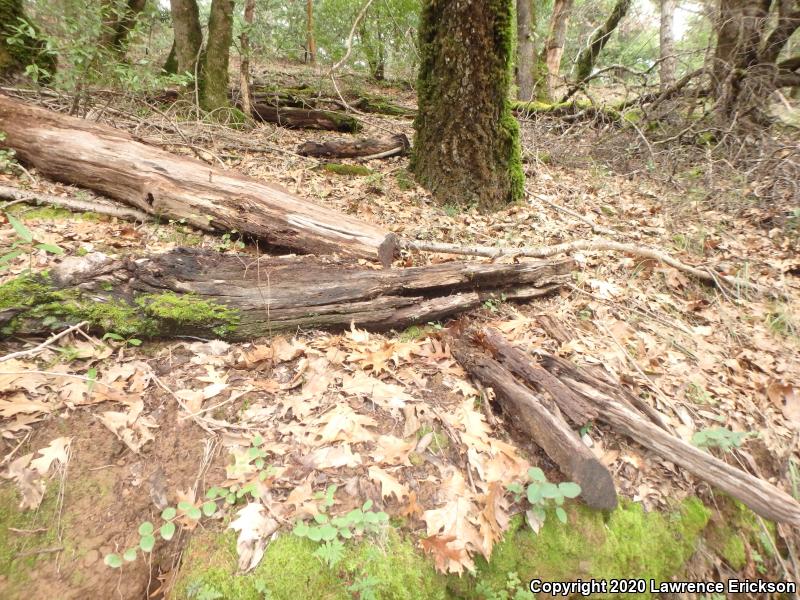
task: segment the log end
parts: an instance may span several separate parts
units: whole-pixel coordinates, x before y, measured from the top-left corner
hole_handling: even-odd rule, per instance
[[[390,233],[385,238],[378,248],[378,258],[384,268],[389,268],[395,256],[399,255],[400,245],[400,239],[396,234]]]
[[[573,471],[574,480],[581,486],[581,497],[590,508],[601,510],[612,510],[617,507],[618,501],[613,479],[610,472],[596,458],[581,458],[579,463]]]

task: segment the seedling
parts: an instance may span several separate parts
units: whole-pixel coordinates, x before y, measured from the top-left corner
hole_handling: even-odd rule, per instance
[[[530,482],[525,489],[521,483],[513,483],[508,486],[508,490],[514,494],[516,503],[520,501],[524,494],[531,506],[530,513],[540,525],[546,518],[546,508],[555,505],[555,514],[562,523],[567,523],[567,514],[563,507],[564,500],[568,498],[576,498],[581,492],[580,486],[573,482],[564,482],[557,484],[548,481],[543,471],[537,467],[533,467],[528,470]]]

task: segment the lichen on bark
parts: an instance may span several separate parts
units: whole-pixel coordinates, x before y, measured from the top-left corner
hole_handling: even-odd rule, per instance
[[[512,0],[426,0],[423,6],[419,34],[421,62],[418,80],[418,112],[415,122],[416,137],[411,167],[420,183],[429,189],[440,204],[467,206],[475,205],[484,210],[494,210],[522,197],[524,181],[521,165],[518,124],[511,113],[508,94],[512,76],[511,62],[515,33]]]

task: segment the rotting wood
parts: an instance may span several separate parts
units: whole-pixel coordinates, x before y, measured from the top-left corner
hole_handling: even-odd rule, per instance
[[[554,376],[597,408],[598,419],[608,424],[616,431],[628,436],[649,450],[685,469],[701,479],[738,499],[762,517],[778,522],[800,526],[800,504],[788,494],[769,483],[744,471],[732,466],[661,429],[618,400],[606,390],[602,390],[586,382],[594,379],[576,365],[558,357],[540,353],[541,365]]]
[[[245,341],[280,331],[301,328],[343,329],[351,324],[379,331],[438,320],[477,307],[490,298],[502,294],[510,300],[527,300],[556,292],[567,279],[574,265],[571,260],[535,261],[499,265],[455,262],[396,270],[372,269],[346,261],[310,256],[263,257],[227,254],[195,249],[177,249],[167,253],[120,260],[94,254],[82,258],[71,257],[52,270],[50,278],[32,280],[24,303],[0,308],[0,332],[41,333],[87,319],[94,330],[114,331],[113,315],[122,315],[131,335],[161,337],[185,334]]]
[[[455,342],[452,346],[453,354],[462,366],[485,386],[492,388],[504,409],[532,438],[560,468],[565,475],[581,486],[581,496],[589,507],[611,511],[617,504],[617,497],[611,474],[582,442],[561,417],[548,410],[540,398],[516,380],[513,374],[496,361],[461,342]]]
[[[299,155],[323,158],[361,158],[378,157],[383,158],[407,153],[410,148],[410,142],[404,134],[397,134],[387,138],[334,139],[323,142],[307,141],[297,147],[297,151]]]
[[[37,168],[42,174],[60,181],[88,188],[123,202],[147,213],[167,219],[181,220],[205,231],[229,232],[233,230],[259,238],[274,246],[321,254],[337,253],[342,256],[378,260],[387,267],[397,251],[397,236],[379,227],[295,196],[279,186],[265,183],[208,165],[196,160],[177,156],[135,141],[126,132],[31,106],[0,94],[0,129],[8,135],[4,146],[13,148],[21,161]]]
[[[304,108],[280,107],[262,103],[253,103],[252,107],[253,117],[265,122],[269,122],[287,128],[328,130],[349,133],[359,132],[362,127],[359,121],[352,116],[339,112]]]

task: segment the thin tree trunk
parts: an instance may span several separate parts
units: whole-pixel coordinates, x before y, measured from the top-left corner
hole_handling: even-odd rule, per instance
[[[126,53],[129,34],[134,27],[139,16],[145,8],[147,0],[128,0],[124,8],[118,9],[114,0],[103,0],[103,24],[99,44],[120,57]]]
[[[560,65],[566,38],[567,27],[574,0],[555,0],[551,16],[548,36],[540,55],[537,67],[537,95],[542,99],[550,101],[555,97],[555,89],[558,84]]]
[[[534,71],[536,67],[535,47],[533,34],[535,29],[536,19],[534,0],[517,0],[517,51],[516,64],[517,98],[523,101],[528,101],[533,98],[534,88]]]
[[[240,89],[242,109],[245,115],[252,116],[252,101],[250,71],[250,45],[248,28],[252,25],[254,20],[255,0],[245,0],[244,13],[244,21],[245,25],[240,36],[240,50],[241,54],[240,75]]]
[[[177,72],[194,74],[199,71],[196,67],[202,45],[202,32],[199,17],[199,11],[196,0],[170,0],[172,18],[176,50]]]
[[[306,49],[305,58],[307,63],[312,65],[316,64],[316,56],[317,52],[316,45],[314,19],[313,0],[306,0]]]
[[[511,113],[508,95],[511,76],[510,63],[514,37],[513,24],[513,0],[488,0],[465,3],[461,0],[426,0],[423,6],[419,35],[422,61],[418,81],[418,112],[415,122],[416,138],[411,167],[419,181],[430,190],[437,201],[443,204],[476,205],[485,210],[495,209],[522,197],[524,180],[521,168],[519,128]]]
[[[617,0],[617,1],[606,21],[593,34],[586,48],[581,51],[577,60],[576,81],[582,81],[591,75],[593,69],[596,61],[600,53],[621,21],[627,13],[632,3],[632,0]]]
[[[667,89],[675,83],[677,60],[675,56],[674,33],[674,13],[676,6],[676,0],[660,0],[660,39],[659,52],[661,61],[659,66],[660,86],[662,90]]]
[[[228,98],[229,76],[228,70],[230,49],[233,39],[233,18],[234,0],[212,0],[208,24],[208,36],[201,60],[200,105],[205,111],[212,111],[229,106]]]

